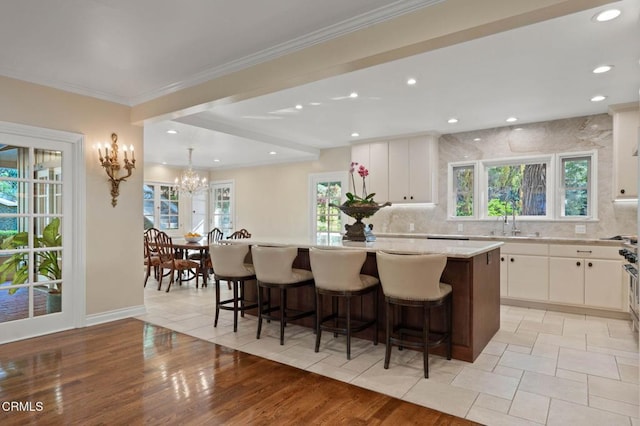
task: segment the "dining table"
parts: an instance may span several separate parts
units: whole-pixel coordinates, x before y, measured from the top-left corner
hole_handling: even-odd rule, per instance
[[[188,259],[189,254],[197,251],[200,255],[200,270],[186,275],[181,281],[188,281],[195,278],[198,273],[202,273],[203,282],[203,286],[207,286],[208,271],[206,271],[206,260],[209,255],[209,245],[207,239],[203,238],[197,242],[190,242],[183,238],[173,238],[172,241],[174,249],[176,253],[176,258]]]

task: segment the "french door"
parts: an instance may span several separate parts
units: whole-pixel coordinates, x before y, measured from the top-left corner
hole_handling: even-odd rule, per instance
[[[311,238],[316,242],[320,244],[326,244],[335,243],[341,241],[345,216],[335,207],[331,205],[340,205],[343,201],[348,190],[348,180],[346,172],[333,172],[331,173],[310,174],[309,181],[310,186],[309,191],[311,209],[310,228]]]
[[[219,182],[213,182],[211,186],[211,228],[218,227],[223,233],[225,238],[234,232],[234,181],[221,181]]]
[[[72,306],[76,283],[73,277],[73,203],[74,147],[72,143],[46,138],[47,131],[25,131],[25,135],[3,132],[3,123],[0,125],[0,343],[74,327],[74,311]],[[56,131],[73,140],[82,137]],[[43,137],[35,137],[27,133],[43,134]]]

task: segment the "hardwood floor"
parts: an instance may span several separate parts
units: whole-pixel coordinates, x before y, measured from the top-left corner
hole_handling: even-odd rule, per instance
[[[237,351],[135,319],[128,319],[82,329],[78,329],[0,346],[0,422],[3,426],[31,424],[328,424],[391,424],[466,425],[474,423],[325,377]]]

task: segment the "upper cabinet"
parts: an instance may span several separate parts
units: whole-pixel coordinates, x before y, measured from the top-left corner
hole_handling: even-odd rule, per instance
[[[637,103],[632,104],[616,105],[610,106],[610,113],[613,117],[614,176],[614,199],[638,198],[638,158],[637,154],[638,148],[640,121],[640,114]]]
[[[389,201],[393,203],[437,203],[438,140],[436,135],[427,135],[418,137],[391,140],[387,142],[377,142],[360,144],[352,146],[352,160],[365,165],[369,170],[367,181],[368,193],[376,192],[375,198],[378,202]]]
[[[389,142],[389,201],[399,203],[422,203],[426,202],[431,203],[436,202],[437,187],[436,189],[438,160],[437,143],[437,137],[429,135],[405,140],[395,140]]]
[[[367,192],[376,194],[374,199],[379,202],[384,202],[389,200],[388,183],[388,142],[374,142],[372,143],[359,144],[352,146],[352,152],[351,161],[359,164],[363,164],[369,171],[369,175],[366,179],[367,188]],[[361,195],[362,187],[356,187],[356,192]],[[356,185],[360,185],[361,181],[356,179]]]

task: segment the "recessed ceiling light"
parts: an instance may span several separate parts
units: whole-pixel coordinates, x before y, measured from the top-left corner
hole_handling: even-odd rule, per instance
[[[406,85],[415,85],[417,82],[418,81],[414,78],[409,78],[406,83],[408,84]]]
[[[448,123],[453,124],[458,122],[458,119],[456,118],[450,118],[448,121]]]
[[[216,158],[212,161],[215,162],[220,162],[220,160]]]
[[[303,107],[302,105],[298,104],[295,106],[295,109],[301,110]]]
[[[165,165],[168,163],[165,161],[164,161],[160,164]]]
[[[269,155],[275,155],[278,154],[274,151],[271,151],[270,150]]]
[[[604,22],[612,20],[618,17],[621,13],[621,11],[617,9],[609,9],[599,13],[594,16],[594,19],[599,22]]]
[[[353,137],[358,137],[361,135],[357,132],[354,132],[350,135]]]
[[[473,141],[477,142],[483,140],[481,138],[477,137],[478,138],[474,138]]]
[[[510,117],[505,120],[508,122],[514,122],[518,120],[516,117]]]
[[[610,65],[603,65],[595,68],[592,72],[597,74],[604,73],[608,72],[609,71],[614,67]]]
[[[358,97],[358,93],[356,92],[351,92],[349,96],[351,98],[356,98]]]
[[[593,102],[598,102],[602,101],[606,99],[606,96],[602,95],[597,95],[589,99]]]
[[[309,105],[312,106],[318,106],[322,104],[319,102],[310,102]]]
[[[177,134],[178,132],[177,130],[171,129],[166,131],[168,132],[166,133],[171,134]]]
[[[513,129],[516,131],[520,131],[524,129],[520,127]]]

